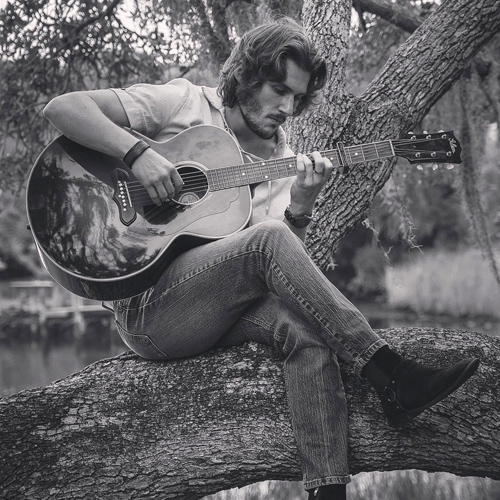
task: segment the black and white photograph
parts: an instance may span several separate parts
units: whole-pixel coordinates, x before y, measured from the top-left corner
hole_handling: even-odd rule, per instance
[[[500,2],[491,0],[0,0],[0,500],[500,500]]]

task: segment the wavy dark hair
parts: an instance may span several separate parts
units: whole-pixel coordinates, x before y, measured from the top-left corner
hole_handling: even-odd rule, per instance
[[[250,96],[266,81],[284,82],[287,77],[286,62],[289,58],[303,70],[311,73],[306,96],[303,97],[294,111],[294,116],[299,115],[304,109],[319,102],[319,92],[326,82],[327,72],[325,60],[320,56],[302,27],[290,18],[284,17],[277,20],[263,24],[246,32],[234,48],[231,54],[223,66],[219,80],[218,93],[221,97],[225,106],[232,107],[240,100]]]

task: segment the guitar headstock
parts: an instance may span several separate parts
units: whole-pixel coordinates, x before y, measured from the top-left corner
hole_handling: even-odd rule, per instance
[[[431,134],[426,133],[422,134],[418,134],[408,133],[406,137],[392,141],[395,156],[400,156],[405,158],[411,163],[415,163],[419,164],[426,163],[461,163],[462,161],[460,156],[461,148],[459,141],[454,135],[453,131],[448,131]]]

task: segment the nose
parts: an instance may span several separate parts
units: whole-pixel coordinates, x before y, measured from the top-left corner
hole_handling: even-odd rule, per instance
[[[285,94],[282,98],[280,102],[279,111],[284,115],[288,116],[292,116],[294,111],[295,100],[293,95],[289,94]]]

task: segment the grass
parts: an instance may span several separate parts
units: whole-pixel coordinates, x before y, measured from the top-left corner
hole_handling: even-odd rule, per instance
[[[386,284],[388,303],[393,307],[410,309],[421,313],[442,314],[458,317],[471,317],[475,316],[492,318],[496,320],[500,319],[500,288],[487,264],[481,256],[479,251],[471,248],[456,252],[428,252],[416,256],[405,264],[387,269],[386,276]],[[500,258],[497,254],[497,265],[500,265]]]
[[[469,477],[464,478],[445,473],[428,473],[417,470],[407,470],[403,471],[363,473],[354,476],[348,487],[348,500],[470,500],[474,499],[489,500],[500,500],[500,482],[488,479]],[[244,488],[225,491],[205,497],[204,500],[307,500],[307,494],[300,482],[284,482],[271,481],[263,483],[257,483]]]

